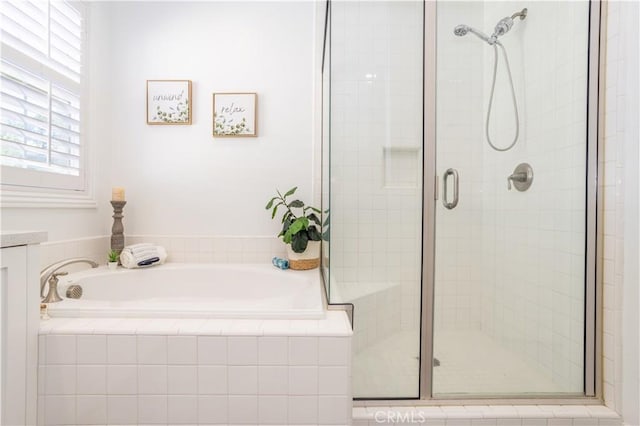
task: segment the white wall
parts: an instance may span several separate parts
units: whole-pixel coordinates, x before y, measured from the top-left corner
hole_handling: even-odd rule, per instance
[[[309,202],[311,198],[313,15],[314,5],[309,2],[188,2],[113,2],[108,6],[109,31],[101,36],[109,39],[109,55],[103,64],[111,70],[109,81],[102,82],[114,93],[107,100],[111,125],[101,142],[110,145],[114,157],[111,184],[126,187],[125,232],[131,234],[272,235],[279,228],[263,208],[277,187],[284,191],[297,184],[300,197]],[[193,83],[193,124],[189,126],[148,126],[145,119],[145,83],[147,79],[190,79]],[[212,139],[212,92],[258,92],[258,138]]]
[[[88,131],[96,159],[94,170],[99,209],[2,209],[3,229],[42,229],[50,232],[50,241],[109,234],[111,225],[110,187],[126,187],[125,235],[276,235],[279,227],[263,208],[277,188],[284,190],[297,185],[301,199],[312,202],[312,143],[314,3],[307,2],[94,2],[87,4],[91,14],[89,18],[91,87],[90,124]],[[145,85],[147,79],[190,79],[193,83],[193,124],[189,126],[148,126],[145,117]],[[258,93],[258,138],[212,139],[212,92],[254,91]]]
[[[48,241],[67,240],[105,234],[110,230],[105,222],[105,217],[110,217],[106,205],[99,209],[35,208],[2,208],[2,230],[31,230],[48,231]]]

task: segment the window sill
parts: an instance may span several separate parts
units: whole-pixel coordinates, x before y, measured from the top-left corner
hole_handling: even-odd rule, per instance
[[[0,206],[3,208],[57,208],[80,209],[94,209],[98,206],[96,201],[93,196],[85,194],[79,195],[73,194],[55,193],[16,191],[3,189],[0,198]]]

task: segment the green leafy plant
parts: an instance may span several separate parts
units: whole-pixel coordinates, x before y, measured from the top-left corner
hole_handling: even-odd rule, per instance
[[[271,211],[272,220],[276,216],[277,212],[280,207],[286,209],[281,219],[282,229],[278,236],[283,238],[284,243],[291,244],[292,250],[297,253],[301,253],[305,251],[309,241],[319,241],[323,239],[318,227],[322,225],[318,214],[320,214],[320,210],[311,206],[307,206],[300,200],[296,199],[288,202],[287,198],[294,194],[298,187],[294,187],[288,191],[283,195],[277,190],[278,195],[272,198],[264,208]]]
[[[111,250],[108,254],[109,263],[110,262],[118,262],[119,257],[119,253],[117,251],[113,250]]]

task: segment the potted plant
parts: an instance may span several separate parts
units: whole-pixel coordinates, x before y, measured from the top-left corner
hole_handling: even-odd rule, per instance
[[[116,250],[111,250],[108,254],[108,267],[110,270],[114,270],[117,268],[119,259],[119,254]]]
[[[318,267],[320,262],[320,243],[322,235],[319,229],[321,222],[317,214],[320,214],[320,210],[314,207],[305,205],[301,200],[295,199],[290,202],[287,198],[294,194],[298,187],[294,187],[283,195],[277,190],[278,195],[272,198],[265,207],[266,211],[271,209],[272,220],[275,217],[280,207],[285,209],[281,219],[282,229],[279,235],[287,246],[287,250],[290,268],[296,270],[312,269]]]

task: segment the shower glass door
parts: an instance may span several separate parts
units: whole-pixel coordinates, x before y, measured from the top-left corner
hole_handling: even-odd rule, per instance
[[[437,2],[436,169],[440,184],[435,214],[435,240],[432,396],[543,395],[547,394],[582,395],[585,391],[585,253],[587,158],[587,105],[590,2],[584,1],[529,2],[525,1],[493,2]]]
[[[330,88],[323,98],[331,110],[325,111],[324,158],[329,160],[323,176],[323,211],[330,216],[330,251],[324,251],[324,273],[330,304],[353,304],[354,320],[352,381],[354,398],[418,398],[420,394],[420,317],[422,212],[423,76],[423,3],[419,1],[360,1],[330,2],[324,62],[325,89]]]

